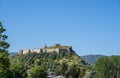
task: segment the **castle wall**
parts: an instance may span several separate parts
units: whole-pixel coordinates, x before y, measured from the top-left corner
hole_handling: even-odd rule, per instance
[[[72,52],[72,47],[68,48],[67,47],[68,52]]]
[[[62,47],[61,46],[57,44],[56,45],[54,45],[58,47],[58,48],[51,48],[47,47],[49,48],[46,47],[41,49],[40,48],[36,49],[31,49],[23,50],[19,50],[19,54],[23,54],[32,53],[38,53],[45,52],[49,53],[54,52],[58,53],[61,52],[72,52],[72,46],[69,46],[65,48],[66,47]],[[61,47],[59,47],[58,46],[59,46]]]
[[[57,48],[54,49],[53,47],[53,49],[46,48],[42,49],[43,51],[44,52],[49,52],[47,53],[55,52],[59,53],[59,49]]]
[[[23,50],[19,50],[19,54],[23,54]]]
[[[63,52],[69,52],[68,49],[61,49],[58,51]]]
[[[39,53],[41,52],[41,49],[32,49],[30,50],[31,54],[32,52]]]
[[[30,52],[29,48],[28,50],[23,50],[23,52],[21,53],[26,54]]]

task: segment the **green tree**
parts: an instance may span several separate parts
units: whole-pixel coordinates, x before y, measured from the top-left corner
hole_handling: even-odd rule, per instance
[[[7,30],[4,29],[1,22],[0,23],[0,78],[8,78],[9,77],[10,78],[9,74],[10,76],[10,71],[9,70],[10,64],[8,54],[8,50],[6,49],[8,49],[10,45],[6,42],[6,40],[8,37],[9,36],[2,34]]]
[[[80,67],[79,69],[78,65],[73,64],[70,68],[68,72],[69,76],[70,77],[75,78],[79,78],[80,74]]]
[[[13,64],[10,66],[11,74],[12,78],[26,78],[27,77],[27,73],[26,70],[27,70],[26,66],[24,66],[21,62],[17,61],[17,63]]]
[[[59,64],[55,70],[55,73],[58,75],[66,75],[68,67],[66,62],[63,62],[60,66]]]
[[[99,59],[98,60],[95,64],[95,69],[97,72],[99,78],[109,78],[110,76],[109,72],[110,74],[111,63],[108,57],[104,57]]]
[[[57,65],[56,69],[55,70],[55,74],[58,75],[62,75],[63,74],[62,71],[63,71],[61,65]]]
[[[112,56],[108,57],[104,57],[99,59],[98,60],[95,64],[95,71],[97,72],[96,76],[97,74],[97,78],[120,78],[120,56]]]
[[[111,67],[110,72],[112,76],[112,77],[116,78],[120,78],[120,56],[112,56],[109,58],[111,63],[112,63]]]
[[[29,74],[28,78],[46,78],[47,75],[47,71],[44,65],[39,66],[34,67],[30,70],[30,74]]]

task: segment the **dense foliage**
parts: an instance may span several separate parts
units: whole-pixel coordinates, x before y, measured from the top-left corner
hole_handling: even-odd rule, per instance
[[[40,65],[42,66],[37,66],[31,69],[30,73],[28,77],[29,78],[46,78],[47,72],[47,70],[44,65]]]
[[[98,60],[95,64],[95,71],[97,72],[96,76],[97,74],[97,78],[120,78],[120,56],[112,56],[108,57],[104,57],[99,59]]]
[[[26,70],[28,69],[20,62],[18,60],[17,62],[13,64],[12,62],[10,67],[12,78],[26,78],[27,76]]]
[[[90,65],[82,59],[74,52],[62,52],[58,53],[54,52],[52,53],[30,53],[22,55],[17,55],[13,56],[12,55],[10,59],[12,64],[16,63],[18,61],[22,62],[26,67],[31,69],[32,73],[31,71],[30,74],[33,74],[28,77],[30,78],[30,76],[35,76],[35,72],[38,71],[42,71],[38,69],[38,70],[36,69],[42,66],[43,64],[45,67],[47,71],[48,69],[53,72],[55,72],[55,75],[62,75],[66,77],[70,77],[71,76],[73,78],[77,78],[81,77],[85,75],[85,72]]]
[[[26,78],[27,77],[26,70],[25,66],[19,61],[13,62],[15,63],[10,63],[8,51],[7,49],[8,49],[10,45],[6,42],[6,39],[9,37],[6,35],[4,35],[5,30],[6,31],[3,27],[1,21],[0,24],[0,78]]]
[[[9,47],[9,45],[6,41],[6,39],[9,37],[6,35],[4,35],[5,30],[6,31],[3,27],[1,21],[0,23],[0,78],[8,78],[9,77],[10,78],[10,69],[9,71],[10,64],[8,56],[8,50],[7,50]]]

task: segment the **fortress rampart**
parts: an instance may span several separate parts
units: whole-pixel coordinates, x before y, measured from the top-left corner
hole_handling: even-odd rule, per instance
[[[72,46],[61,46],[60,44],[56,44],[53,46],[47,47],[46,45],[42,48],[31,49],[23,50],[19,50],[19,54],[23,54],[32,53],[38,53],[45,52],[49,53],[54,52],[59,53],[64,51],[65,52],[72,52],[73,50],[72,51]]]

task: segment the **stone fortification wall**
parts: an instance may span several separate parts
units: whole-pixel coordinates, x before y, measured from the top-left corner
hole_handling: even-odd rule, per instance
[[[21,50],[20,49],[19,54],[26,54],[30,52],[29,48],[28,50]]]
[[[49,52],[47,53],[55,52],[59,53],[59,48],[57,48],[53,49],[46,48],[42,49],[43,51],[44,52]]]
[[[49,53],[54,52],[58,53],[61,52],[72,52],[72,46],[61,46],[60,44],[56,44],[56,45],[48,47],[45,45],[45,47],[40,49],[40,48],[34,49],[20,50],[19,53],[20,54],[35,53],[34,52],[36,53],[47,52]]]
[[[41,49],[31,49],[30,52],[32,53],[33,52],[38,53],[42,52]]]

